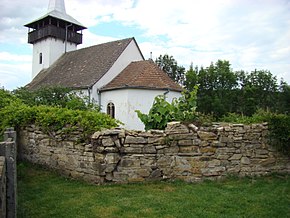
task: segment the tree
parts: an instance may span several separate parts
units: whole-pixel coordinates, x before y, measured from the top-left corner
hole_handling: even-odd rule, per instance
[[[198,86],[198,79],[199,69],[197,65],[194,69],[193,64],[192,62],[191,64],[188,71],[187,71],[185,75],[185,79],[184,84],[187,90],[190,91],[194,90],[194,88],[197,84]]]
[[[279,112],[282,113],[290,114],[290,86],[285,82],[283,81],[282,80],[279,88],[280,90],[279,100],[280,104],[279,105]]]
[[[155,62],[160,68],[161,69],[166,72],[169,76],[171,78],[176,82],[182,85],[184,84],[185,68],[182,66],[178,66],[177,61],[172,57],[174,56],[170,56],[167,54],[163,55],[160,55],[155,61]]]
[[[235,100],[234,102],[235,95],[235,91],[238,85],[237,82],[237,78],[230,67],[230,63],[227,61],[218,60],[215,64],[211,63],[209,67],[205,68],[201,67],[200,69],[196,66],[194,70],[192,63],[188,72],[185,77],[186,79],[184,84],[188,90],[192,90],[193,87],[197,85],[199,86],[198,93],[198,111],[208,114],[212,114],[216,117],[222,116],[228,112],[232,112],[235,108]]]
[[[95,103],[89,102],[86,97],[81,97],[74,93],[71,88],[61,87],[47,87],[41,88],[37,90],[29,90],[23,87],[13,91],[14,95],[21,100],[26,104],[30,106],[37,106],[41,105],[54,106],[65,108],[74,109],[84,110],[93,109],[99,110],[99,107]]]
[[[185,80],[184,84],[186,89],[190,90],[197,85],[199,86],[197,98],[197,111],[213,115],[217,119],[228,113],[236,113],[248,116],[255,114],[260,109],[267,111],[285,113],[289,113],[290,109],[290,88],[288,84],[282,81],[279,87],[277,79],[269,70],[255,70],[249,73],[242,70],[235,72],[230,68],[230,62],[223,60],[219,60],[215,63],[211,63],[210,66],[205,68],[191,65],[185,76]]]
[[[240,89],[239,94],[237,97],[237,102],[239,102],[239,106],[237,111],[245,115],[249,116],[255,113],[258,109],[271,110],[276,111],[278,105],[280,104],[278,98],[279,93],[278,92],[278,88],[279,88],[276,77],[272,75],[270,71],[264,70],[255,70],[250,73],[245,73],[244,71],[240,71],[236,73],[238,77],[238,81],[240,85]]]

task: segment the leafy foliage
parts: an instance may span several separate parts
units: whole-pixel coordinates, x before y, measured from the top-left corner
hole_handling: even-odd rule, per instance
[[[16,98],[13,94],[6,90],[2,89],[0,89],[0,110],[6,106],[9,105],[14,102],[20,102],[20,100]]]
[[[270,136],[271,144],[279,150],[284,153],[290,156],[290,116],[284,115],[285,114],[280,114],[278,115],[272,116],[269,120]]]
[[[72,91],[72,89],[63,87],[46,87],[36,90],[29,90],[24,87],[14,90],[14,94],[17,98],[21,99],[24,103],[30,106],[46,105],[79,110],[89,110],[93,109],[95,110],[99,110],[99,107],[93,102],[89,102],[89,98],[80,95],[77,95],[77,93]]]
[[[156,97],[152,106],[148,114],[143,114],[140,110],[136,110],[138,116],[145,126],[145,130],[154,129],[165,129],[168,122],[175,121],[196,121],[198,117],[196,111],[196,100],[197,87],[191,92],[184,91],[179,99],[175,99],[170,103],[166,101],[166,97],[164,95],[160,95]]]
[[[0,90],[0,118],[1,116],[0,125],[0,132],[1,136],[6,127],[18,127],[31,124],[35,124],[41,127],[45,132],[64,131],[67,133],[76,129],[81,129],[83,133],[83,139],[84,139],[95,131],[97,131],[103,128],[109,128],[116,127],[120,122],[94,109],[79,97],[66,93],[66,90],[58,88],[54,89],[45,89],[38,92],[31,92],[25,89],[15,91],[14,94],[4,90]],[[51,92],[56,94],[54,96],[50,96]],[[17,98],[16,96],[20,97],[21,99]]]
[[[270,71],[264,70],[255,70],[249,73],[242,71],[235,72],[231,69],[229,61],[219,60],[215,63],[213,63],[208,67],[194,68],[192,64],[186,74],[185,86],[190,92],[196,85],[200,85],[197,96],[197,111],[207,114],[212,114],[217,120],[229,113],[236,113],[248,116],[252,116],[258,109],[269,110],[273,112],[285,113],[289,113],[290,109],[290,89],[288,83],[282,82],[279,87],[276,77],[272,75]]]
[[[165,129],[167,123],[173,120],[174,106],[168,102],[167,103],[166,99],[164,95],[160,95],[156,97],[155,96],[154,102],[150,110],[148,116],[147,114],[143,114],[140,110],[136,110],[138,116],[140,120],[144,123],[145,127],[145,130],[154,129]]]
[[[95,131],[99,131],[103,128],[109,128],[116,127],[119,123],[119,122],[107,115],[96,111],[73,110],[66,108],[61,108],[53,106],[33,106],[31,107],[27,105],[22,103],[18,104],[12,104],[10,105],[3,108],[0,112],[0,117],[2,117],[1,125],[0,127],[2,131],[6,128],[12,126],[17,128],[18,127],[30,124],[35,124],[39,126],[48,133],[50,132],[54,132],[59,130],[68,132],[69,131],[73,131],[76,129],[82,129],[84,139]]]
[[[200,69],[197,67],[194,69],[192,65],[186,75],[185,85],[188,90],[192,90],[197,85],[199,85],[198,95],[197,102],[198,111],[208,114],[212,114],[216,117],[220,117],[229,112],[234,112],[232,109],[232,103],[236,101],[234,101],[234,91],[238,85],[236,79],[236,75],[233,74],[228,61],[224,61],[219,60],[215,64],[211,63],[209,67],[205,68],[201,67]]]
[[[164,55],[160,55],[155,61],[155,62],[161,69],[167,73],[170,78],[171,78],[176,82],[182,85],[183,85],[185,77],[185,69],[183,66],[179,66],[177,62],[173,57],[174,56],[170,56],[167,54]]]
[[[248,124],[259,123],[268,122],[271,118],[271,117],[275,115],[275,114],[269,111],[266,111],[262,109],[258,109],[256,113],[255,113],[251,116],[246,116],[241,114],[235,113],[229,113],[218,120],[222,122],[233,123],[239,123]]]

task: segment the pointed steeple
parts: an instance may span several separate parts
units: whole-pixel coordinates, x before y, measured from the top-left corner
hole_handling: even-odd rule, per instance
[[[65,0],[51,0],[49,1],[48,12],[55,10],[60,12],[66,14],[65,6],[64,1]]]

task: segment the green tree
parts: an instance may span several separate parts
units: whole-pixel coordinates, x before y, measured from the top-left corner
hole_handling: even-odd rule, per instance
[[[279,87],[277,81],[277,77],[273,76],[271,72],[266,70],[255,70],[250,73],[245,73],[244,71],[240,71],[236,73],[238,77],[238,81],[240,85],[240,92],[238,93],[237,100],[239,106],[236,111],[248,116],[253,115],[258,109],[271,110],[275,111],[280,103],[278,99],[279,93],[278,94]]]
[[[186,89],[191,90],[195,85],[199,85],[197,104],[197,110],[206,114],[212,114],[217,119],[229,113],[236,113],[244,115],[251,116],[256,113],[259,109],[276,112],[285,113],[289,113],[290,107],[290,89],[288,84],[282,81],[279,87],[277,79],[269,70],[255,70],[249,73],[242,70],[235,72],[232,70],[228,61],[219,60],[215,63],[211,63],[210,66],[205,68],[196,66],[194,69],[192,63],[185,76],[185,85]]]
[[[230,67],[230,63],[227,61],[218,60],[215,64],[211,63],[209,67],[205,68],[201,67],[200,69],[196,66],[194,70],[192,64],[190,68],[186,75],[185,85],[188,90],[192,90],[193,86],[199,85],[198,94],[198,100],[197,105],[198,111],[208,114],[212,114],[216,117],[222,116],[228,112],[231,112],[235,110],[235,92],[238,86],[237,81],[237,76],[235,75]]]
[[[156,64],[164,71],[169,75],[169,77],[173,79],[173,80],[183,86],[185,74],[185,69],[183,66],[179,66],[177,62],[173,57],[174,56],[170,56],[167,54],[163,55],[160,55],[155,61]]]
[[[93,109],[99,110],[98,106],[92,102],[89,102],[88,97],[80,97],[69,88],[63,87],[46,87],[36,90],[29,90],[23,87],[13,91],[14,95],[21,100],[26,104],[30,106],[46,105],[49,106],[56,106],[64,108],[84,110]]]
[[[280,93],[279,98],[279,102],[280,102],[278,110],[281,113],[285,113],[289,115],[290,113],[290,87],[286,82],[282,81],[281,81],[279,89]]]

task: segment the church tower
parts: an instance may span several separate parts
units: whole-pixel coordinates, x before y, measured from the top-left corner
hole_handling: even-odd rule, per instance
[[[32,73],[32,79],[43,69],[50,67],[61,55],[69,51],[77,50],[77,45],[82,43],[82,30],[87,29],[83,25],[73,18],[66,13],[65,7],[64,0],[49,0],[48,12],[44,15],[36,20],[25,25],[25,27],[28,27],[28,43],[33,44],[33,50]]]

